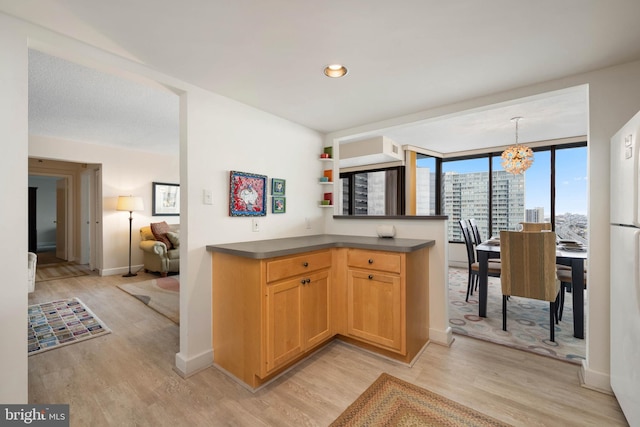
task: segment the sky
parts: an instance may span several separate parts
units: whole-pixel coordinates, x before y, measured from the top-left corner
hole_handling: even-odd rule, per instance
[[[573,213],[587,215],[587,146],[577,148],[556,150],[556,214]],[[525,173],[526,196],[525,209],[543,207],[545,216],[550,215],[550,151],[534,152],[534,163]],[[488,171],[488,162],[485,158],[451,162],[443,162],[443,172],[452,171],[462,173]],[[493,170],[501,170],[501,158],[494,158]]]

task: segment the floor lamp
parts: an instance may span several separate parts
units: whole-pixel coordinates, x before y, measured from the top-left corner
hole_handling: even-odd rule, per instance
[[[132,277],[137,275],[136,273],[132,273],[131,268],[131,258],[132,226],[132,211],[140,211],[144,210],[142,197],[136,197],[129,195],[131,196],[119,196],[118,198],[116,210],[119,211],[129,211],[129,268],[128,273],[123,275],[123,277]]]

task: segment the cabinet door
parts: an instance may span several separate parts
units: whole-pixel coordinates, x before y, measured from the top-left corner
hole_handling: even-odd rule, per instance
[[[300,317],[301,313],[301,279],[292,279],[280,283],[268,285],[266,297],[266,329],[265,333],[266,341],[266,371],[269,372],[281,366],[303,352]]]
[[[404,309],[402,284],[399,276],[372,271],[349,270],[348,279],[347,306],[348,304],[347,322],[348,334],[350,335],[401,353],[405,352],[404,333],[405,329],[404,320]]]
[[[325,270],[308,276],[309,281],[302,285],[302,327],[305,350],[318,344],[332,336],[330,325],[329,291],[330,287],[329,271]]]

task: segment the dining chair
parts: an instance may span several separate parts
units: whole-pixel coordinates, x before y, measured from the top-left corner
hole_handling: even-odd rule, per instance
[[[537,232],[538,231],[550,231],[552,230],[551,223],[547,222],[538,223],[536,222],[521,222],[519,223],[522,227],[522,231],[528,232],[531,231]]]
[[[556,272],[556,236],[554,232],[526,232],[500,231],[500,248],[502,263],[501,281],[503,297],[503,330],[507,332],[507,301],[509,296],[516,296],[533,299],[548,301],[549,305],[550,340],[555,343],[555,324],[558,320],[558,308],[560,285]]]
[[[572,269],[570,266],[562,265],[557,265],[557,277],[561,284],[560,296],[558,312],[558,320],[561,321],[563,313],[565,297],[566,291],[573,292],[572,287]],[[587,288],[587,271],[585,265],[583,276],[583,284],[585,291]]]
[[[471,230],[466,220],[462,219],[459,222],[465,243],[468,261],[468,283],[465,301],[468,301],[469,296],[474,294],[473,293],[474,288],[477,287],[479,280],[479,264],[476,260],[473,241],[472,242]],[[493,262],[489,262],[488,267],[488,275],[492,277],[500,277],[501,271],[500,263]]]
[[[470,219],[468,220],[471,231],[474,243],[476,246],[482,243],[482,240],[480,235],[478,226],[475,220],[476,219]]]

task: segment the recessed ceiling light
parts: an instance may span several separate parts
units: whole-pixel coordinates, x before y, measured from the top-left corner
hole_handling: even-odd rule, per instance
[[[340,64],[333,64],[326,66],[324,69],[324,74],[329,77],[333,78],[337,78],[342,77],[347,74],[348,71],[346,67]]]

